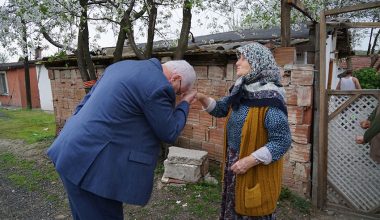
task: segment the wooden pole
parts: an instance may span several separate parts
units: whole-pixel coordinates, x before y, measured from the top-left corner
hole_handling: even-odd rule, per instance
[[[290,45],[290,14],[291,8],[287,1],[288,0],[281,0],[281,46],[284,47],[289,47]]]
[[[327,141],[328,128],[327,123],[327,107],[326,84],[326,34],[326,19],[324,11],[322,11],[320,17],[320,46],[319,63],[320,61],[319,70],[320,74],[319,75],[320,99],[319,108],[320,112],[319,123],[319,131],[318,162],[318,196],[317,207],[322,208],[325,204],[327,189]]]
[[[315,62],[315,77],[313,94],[314,94],[313,104],[314,108],[313,117],[313,146],[312,151],[313,149],[312,176],[312,204],[317,208],[318,200],[318,169],[319,171],[318,162],[318,157],[319,135],[319,119],[320,111],[319,106],[320,100],[319,77],[320,73],[319,68],[319,61],[320,57],[319,55],[320,47],[319,42],[320,44],[319,37],[320,33],[319,29],[319,25],[315,25],[315,52],[314,56]]]

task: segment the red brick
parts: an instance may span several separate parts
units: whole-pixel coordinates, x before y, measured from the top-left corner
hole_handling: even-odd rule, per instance
[[[209,138],[209,142],[211,143],[223,145],[224,141],[224,131],[223,129],[213,128],[209,128],[208,130]]]
[[[224,118],[216,118],[216,127],[220,129],[224,129],[225,128],[225,124],[227,120],[225,116]]]
[[[289,87],[284,87],[284,88],[286,92],[286,101],[287,105],[297,105],[297,96],[296,87],[294,86],[287,86]]]
[[[228,65],[227,63],[226,74],[226,78],[224,79],[229,80],[233,80],[234,78],[234,64],[230,63]]]
[[[294,85],[313,85],[313,81],[314,77],[313,70],[299,70],[295,69],[291,71],[291,84]]]
[[[208,78],[211,79],[224,79],[225,77],[225,67],[223,66],[209,66],[208,73]]]
[[[193,139],[196,140],[201,141],[205,141],[206,139],[206,137],[207,127],[202,125],[193,125]]]
[[[311,86],[301,86],[296,88],[297,94],[297,105],[300,106],[311,106],[313,102],[312,98],[313,92],[313,87]]]
[[[303,120],[303,115],[304,109],[303,107],[293,106],[287,106],[288,112],[288,120],[290,124],[302,124]]]
[[[199,123],[202,125],[208,126],[212,126],[213,122],[212,116],[205,111],[199,111]]]
[[[288,151],[290,151],[290,160],[293,161],[306,163],[304,162],[310,162],[311,149],[311,145],[309,144],[300,144],[293,142],[292,144],[292,148]]]
[[[212,93],[211,80],[199,79],[197,82],[197,91],[206,95],[211,95]]]
[[[296,48],[294,47],[279,47],[274,50],[274,54],[273,54],[277,64],[280,66],[282,66],[286,64],[294,64],[294,63],[296,59]]]
[[[191,110],[188,115],[187,122],[189,124],[199,124],[199,111],[197,110]]]
[[[177,143],[179,147],[181,147],[185,148],[189,148],[190,144],[190,139],[185,137],[180,136],[179,138],[178,136]]]
[[[305,110],[303,116],[303,124],[307,125],[311,125],[312,123],[313,112],[313,108],[311,107],[305,107]]]
[[[186,124],[184,128],[181,133],[181,136],[188,138],[193,138],[193,126],[190,124]]]
[[[290,128],[292,136],[292,140],[297,143],[304,144],[308,144],[310,141],[310,125],[290,125]]]
[[[207,79],[208,69],[208,67],[206,66],[194,66],[194,69],[196,73],[198,79]]]
[[[201,150],[202,150],[202,141],[197,140],[193,139],[190,139],[189,147],[192,149]]]

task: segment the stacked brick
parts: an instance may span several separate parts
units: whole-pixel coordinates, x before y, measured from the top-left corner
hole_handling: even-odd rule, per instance
[[[71,116],[77,105],[78,105],[85,95],[85,91],[83,86],[83,82],[78,68],[52,68],[48,70],[49,72],[49,78],[51,83],[53,99],[53,103],[56,123],[56,128],[57,133],[61,130],[65,123],[67,119]],[[104,68],[99,68],[96,72],[103,72]]]
[[[310,192],[311,180],[311,142],[310,138],[312,126],[313,100],[313,82],[314,76],[313,72],[314,68],[313,65],[290,65],[288,71],[282,71],[282,83],[286,91],[287,98],[288,119],[292,135],[292,148],[286,153],[285,158],[283,178],[283,184],[302,195],[309,196]]]

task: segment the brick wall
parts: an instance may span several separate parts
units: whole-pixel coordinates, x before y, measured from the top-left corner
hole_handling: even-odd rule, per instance
[[[310,196],[311,169],[310,154],[311,150],[310,137],[312,118],[313,66],[298,66],[294,65],[290,72],[282,73],[283,77],[282,82],[286,88],[289,117],[289,122],[292,134],[292,147],[285,156],[283,183],[291,189],[302,195]],[[176,143],[177,146],[194,149],[205,150],[209,153],[210,158],[214,160],[221,161],[222,157],[225,118],[216,118],[203,111],[199,103],[195,103],[191,107],[187,123]],[[65,69],[60,68],[56,69],[49,69],[49,76],[51,80],[56,121],[58,129],[62,127],[66,119],[70,116],[77,105],[85,94],[79,72],[76,68]],[[205,64],[194,66],[198,76],[196,87],[198,91],[217,99],[227,94],[230,87],[234,82],[236,78],[236,67],[232,61],[225,65]],[[97,69],[99,74],[105,69],[101,67]]]
[[[356,55],[358,56],[351,56],[352,68],[354,71],[365,67],[369,67],[371,63],[371,57],[367,56],[362,56]],[[342,60],[340,63],[340,67],[345,68],[347,68],[347,65],[346,60]],[[380,63],[380,59],[375,63],[375,67]]]
[[[71,116],[75,108],[80,102],[85,95],[85,91],[83,86],[83,82],[78,68],[49,68],[48,70],[49,78],[51,82],[52,93],[53,97],[53,102],[56,124],[56,128],[57,133],[61,130],[67,118]],[[99,67],[96,69],[98,77],[103,71],[104,67]]]

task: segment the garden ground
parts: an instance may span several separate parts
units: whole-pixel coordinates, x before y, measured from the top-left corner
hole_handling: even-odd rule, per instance
[[[54,116],[45,113],[34,111],[8,110],[0,109],[0,219],[71,219],[68,203],[62,184],[51,163],[46,156],[45,151],[52,142],[55,134],[54,127]],[[151,199],[147,206],[141,207],[125,205],[124,209],[125,219],[218,219],[221,184],[214,185],[205,183],[191,184],[179,186],[171,186],[165,185],[160,182],[163,171],[162,163],[159,163],[155,173],[155,183]],[[335,219],[361,219],[330,211],[319,211],[312,208],[309,201],[298,196],[285,188],[282,192],[277,211],[279,219],[322,219],[326,220]],[[210,165],[211,175],[220,179],[220,165],[212,161]]]

